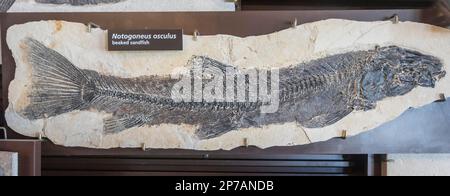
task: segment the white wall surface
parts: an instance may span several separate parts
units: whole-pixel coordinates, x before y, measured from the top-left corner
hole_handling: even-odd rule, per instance
[[[389,159],[394,160],[394,162],[388,163],[388,167],[387,171],[389,176],[450,176],[450,155],[446,154],[434,154],[430,155],[389,155]]]

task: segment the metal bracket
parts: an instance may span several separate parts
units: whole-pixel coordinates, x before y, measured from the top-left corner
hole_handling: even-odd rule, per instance
[[[244,145],[247,149],[249,146],[249,142],[248,138],[244,138]]]
[[[398,14],[394,14],[393,16],[388,19],[394,24],[398,24],[400,21],[399,15]]]
[[[230,0],[230,2],[234,2],[235,6],[235,10],[237,11],[240,11],[241,9],[241,0]]]
[[[0,130],[2,130],[4,135],[4,139],[7,140],[8,138],[7,133],[7,129],[4,127],[0,127]]]
[[[147,148],[146,143],[142,143],[142,151],[147,151]]]
[[[298,25],[298,19],[296,18],[292,21],[291,25],[292,23],[292,28],[296,28]]]
[[[89,22],[87,25],[87,32],[91,33],[93,28],[100,28],[100,26],[92,22]]]
[[[346,138],[347,140],[348,134],[347,130],[343,130],[341,133],[341,134],[340,138],[345,140]]]
[[[196,29],[193,34],[193,37],[194,41],[197,41],[198,39],[199,34],[200,36],[200,32]]]
[[[43,140],[43,136],[42,133],[39,133],[38,136],[38,140],[41,141]]]
[[[440,93],[442,94],[439,94],[437,102],[445,102],[446,101],[446,97],[444,93]]]

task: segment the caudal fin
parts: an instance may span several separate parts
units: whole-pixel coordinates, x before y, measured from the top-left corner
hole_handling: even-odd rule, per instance
[[[32,66],[32,90],[29,96],[30,103],[23,113],[26,116],[30,119],[40,119],[54,116],[69,112],[83,108],[94,95],[94,89],[93,85],[90,85],[86,76],[83,71],[76,67],[68,60],[63,56],[57,52],[45,46],[38,41],[31,38],[24,40],[28,50],[28,61]]]

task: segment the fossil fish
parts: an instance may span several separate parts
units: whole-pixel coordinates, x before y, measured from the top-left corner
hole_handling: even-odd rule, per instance
[[[30,95],[30,103],[20,114],[31,120],[42,119],[55,116],[77,110],[95,110],[108,113],[111,117],[104,119],[104,133],[109,134],[117,133],[127,129],[146,125],[151,126],[163,124],[187,124],[199,126],[196,134],[201,140],[217,137],[230,131],[245,128],[290,122],[297,122],[307,128],[318,128],[332,125],[354,111],[361,110],[367,111],[375,108],[378,101],[389,97],[402,96],[419,86],[434,88],[437,81],[446,75],[441,61],[435,57],[395,46],[381,47],[371,50],[350,52],[329,56],[324,58],[279,69],[279,109],[274,113],[261,114],[262,102],[175,102],[171,97],[171,89],[181,80],[163,76],[145,76],[134,78],[123,78],[105,75],[91,70],[79,69],[63,56],[33,39],[28,38],[25,42],[28,53],[28,60],[32,66],[32,87]],[[204,56],[193,56],[191,61],[203,67],[214,67],[220,70],[233,67]],[[248,85],[249,80],[244,83],[238,85]]]
[[[34,0],[38,3],[51,4],[68,4],[76,6],[89,5],[93,5],[107,3],[117,3],[126,0]]]
[[[14,4],[15,0],[1,0],[0,3],[0,12],[7,12],[10,7]]]

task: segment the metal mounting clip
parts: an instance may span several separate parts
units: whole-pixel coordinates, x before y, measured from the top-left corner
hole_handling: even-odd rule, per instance
[[[142,143],[142,151],[147,151],[147,148],[146,143]]]
[[[446,101],[446,97],[444,93],[440,93],[442,94],[439,94],[438,98],[438,102],[445,102]]]
[[[345,140],[346,138],[347,140],[348,134],[347,130],[342,130],[340,138]]]
[[[249,142],[248,138],[244,138],[244,145],[247,149],[249,146]]]
[[[193,37],[194,41],[197,41],[200,34],[200,32],[196,29],[193,34]]]
[[[93,28],[100,28],[100,26],[92,22],[89,22],[87,25],[87,32],[91,33]]]
[[[296,18],[292,21],[291,25],[292,23],[292,28],[296,28],[298,25],[298,19]]]

